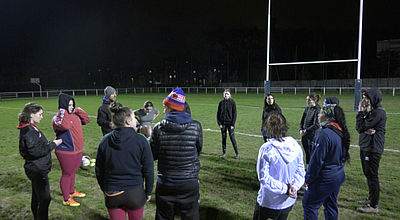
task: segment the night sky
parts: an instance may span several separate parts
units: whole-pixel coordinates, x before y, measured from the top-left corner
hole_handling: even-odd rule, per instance
[[[0,61],[1,91],[12,90],[20,90],[21,86],[29,85],[29,77],[39,77],[46,88],[77,88],[100,87],[112,82],[117,86],[127,86],[133,76],[138,86],[146,86],[148,81],[159,81],[163,84],[197,84],[192,77],[204,78],[211,83],[209,72],[215,69],[221,71],[214,78],[223,82],[234,81],[245,81],[250,85],[259,85],[265,77],[266,19],[266,1],[254,0],[210,0],[196,1],[172,0],[156,1],[100,0],[56,1],[6,0],[0,2]],[[282,0],[272,0],[271,47],[271,62],[276,62],[356,58],[357,48],[359,1],[349,0],[328,1],[314,0],[304,1]],[[398,0],[364,1],[363,73],[367,77],[377,77],[382,70],[383,60],[376,57],[376,40],[400,39],[399,23],[400,17]],[[272,70],[272,80],[294,79],[291,70],[283,69]],[[353,78],[355,65],[330,67],[331,75],[340,69],[347,69],[340,78]],[[318,70],[314,72],[310,70],[307,74],[296,76],[296,79],[319,79]],[[177,81],[168,81],[168,75],[177,74]],[[395,77],[400,75],[394,66],[390,76]]]

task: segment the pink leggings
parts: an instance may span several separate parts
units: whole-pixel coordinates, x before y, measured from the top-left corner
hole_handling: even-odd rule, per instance
[[[142,207],[136,210],[130,210],[125,208],[113,209],[107,209],[110,217],[110,220],[126,220],[126,213],[128,213],[129,220],[142,220],[144,207],[143,205]]]
[[[70,198],[69,194],[74,192],[75,188],[74,189],[75,179],[75,175],[81,163],[83,152],[71,154],[72,153],[65,153],[65,151],[55,151],[55,153],[59,161],[61,167],[62,173],[60,180],[60,187],[63,195],[64,201],[66,201]]]

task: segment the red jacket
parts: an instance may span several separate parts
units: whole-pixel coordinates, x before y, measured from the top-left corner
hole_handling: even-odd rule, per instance
[[[75,103],[74,99],[70,96],[65,94],[60,94],[59,98],[59,102],[63,102],[59,106],[59,110],[57,114],[52,119],[53,128],[55,132],[58,139],[62,139],[63,143],[56,147],[56,150],[59,150],[78,153],[83,151],[84,139],[82,129],[82,125],[89,124],[90,120],[88,116],[84,110],[78,107],[73,110],[71,114],[66,110],[69,106],[65,106],[65,102],[71,100]]]

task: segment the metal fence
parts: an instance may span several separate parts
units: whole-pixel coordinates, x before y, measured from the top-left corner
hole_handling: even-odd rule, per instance
[[[103,96],[103,89],[74,89],[72,90],[60,90],[36,91],[14,92],[0,92],[0,100],[19,99],[45,98],[56,97],[61,93],[65,93],[74,96],[87,96],[91,95],[98,96]],[[290,93],[294,94],[301,93],[309,93],[313,92],[325,95],[327,93],[335,93],[339,95],[343,93],[354,93],[354,87],[271,87],[271,93],[278,93],[283,94]],[[247,94],[249,93],[264,94],[264,87],[181,87],[185,93],[214,94],[221,93],[226,89],[230,89],[231,93],[243,93]],[[156,93],[168,93],[175,87],[141,87],[139,88],[118,88],[116,89],[119,94]],[[390,94],[393,96],[399,95],[400,87],[380,87],[383,93]]]

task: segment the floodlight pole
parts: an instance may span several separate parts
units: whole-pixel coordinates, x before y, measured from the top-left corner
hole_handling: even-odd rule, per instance
[[[266,79],[264,82],[264,97],[268,94],[270,93],[270,81],[269,77],[270,59],[270,23],[271,18],[270,14],[271,6],[271,0],[268,0],[268,5],[267,24],[267,43],[266,48],[267,52],[266,57]]]
[[[358,50],[358,54],[357,71],[357,79],[355,79],[355,86],[354,91],[355,95],[354,104],[354,111],[358,111],[358,104],[361,98],[362,81],[361,76],[361,61],[362,41],[362,36],[363,16],[363,0],[360,0],[359,22]]]

